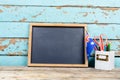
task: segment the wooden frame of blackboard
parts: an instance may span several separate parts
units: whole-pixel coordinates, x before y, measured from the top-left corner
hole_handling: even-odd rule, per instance
[[[31,51],[32,47],[32,28],[35,26],[44,27],[48,26],[46,27],[69,27],[73,28],[71,27],[76,28],[84,28],[84,34],[86,34],[86,30],[85,32],[86,28],[87,25],[85,24],[66,24],[58,23],[60,24],[56,23],[31,23],[30,26],[29,42],[28,47],[29,47],[28,52],[28,66],[37,66],[41,67],[39,66],[44,67],[88,67],[88,61],[86,51],[85,36],[84,39],[84,43],[83,41],[84,45],[84,59],[85,63],[83,64],[48,64],[38,63],[40,64],[36,63],[31,63],[31,53],[32,49]]]

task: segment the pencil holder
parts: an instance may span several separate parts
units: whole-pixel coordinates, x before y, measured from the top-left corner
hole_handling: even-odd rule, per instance
[[[114,53],[116,52],[112,51],[96,51],[95,54],[95,69],[107,70],[111,70],[114,69]]]

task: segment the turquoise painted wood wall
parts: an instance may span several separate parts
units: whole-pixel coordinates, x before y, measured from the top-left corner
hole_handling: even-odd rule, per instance
[[[102,0],[11,0],[0,0],[0,66],[27,66],[27,61],[28,43],[29,27],[29,23],[37,22],[44,23],[80,23],[87,24],[88,26],[88,31],[91,36],[92,37],[93,37],[102,33],[107,34],[108,36],[109,41],[113,42],[112,43],[112,47],[110,48],[115,51],[115,65],[116,67],[120,67],[120,20],[120,0],[108,0],[110,1]]]

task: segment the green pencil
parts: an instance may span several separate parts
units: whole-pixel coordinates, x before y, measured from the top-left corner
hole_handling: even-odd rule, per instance
[[[107,51],[110,51],[111,45],[111,43],[108,43],[107,47]]]

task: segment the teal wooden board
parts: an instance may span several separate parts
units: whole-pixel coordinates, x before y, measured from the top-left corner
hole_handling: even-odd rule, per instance
[[[116,57],[115,60],[115,66],[116,68],[120,68],[120,57]]]
[[[5,5],[35,5],[50,6],[61,6],[66,5],[81,6],[97,6],[112,7],[120,7],[120,4],[119,6],[120,2],[119,0],[108,0],[110,1],[102,0],[12,0],[14,1],[7,0],[0,0],[0,4]]]
[[[14,38],[12,37],[17,38],[28,38],[29,34],[29,25],[30,27],[29,23],[25,23],[15,22],[0,22],[0,37],[6,37],[7,38],[9,37],[12,38],[10,37]],[[88,24],[87,27],[88,33],[89,33],[91,37],[97,36],[102,33],[105,34],[107,34],[109,40],[110,39],[120,39],[120,31],[119,33],[120,29],[120,25],[114,24],[106,24],[108,25],[101,24],[97,25],[99,24]]]
[[[114,51],[120,51],[120,40],[112,41],[111,39],[110,43],[111,41],[111,50]]]
[[[28,39],[0,39],[0,55],[11,55],[9,56],[18,55],[27,55],[28,51]]]
[[[102,0],[71,0],[73,1],[67,0],[20,0],[16,0],[12,1],[6,0],[0,0],[0,66],[27,66],[27,61],[28,43],[29,27],[29,23],[33,22],[52,23],[84,23],[88,24],[88,33],[89,33],[91,37],[93,37],[102,33],[107,34],[108,38],[112,43],[112,50],[118,51],[118,55],[120,55],[120,8],[120,0],[108,0],[110,1]],[[115,60],[115,64],[116,68],[120,67],[120,57],[116,57]],[[95,62],[90,62],[94,60],[95,59],[90,59],[90,60],[89,62],[91,63],[88,65],[93,65],[94,63]],[[16,55],[20,55],[21,56],[16,56]]]
[[[28,56],[0,56],[0,66],[27,66],[27,59],[28,61],[27,57]],[[120,58],[117,58],[116,56],[115,61],[115,67],[118,68],[119,67],[120,69]],[[92,64],[94,65],[94,59],[90,59]],[[93,62],[92,63],[92,61],[93,61]]]
[[[94,67],[95,65],[95,58],[94,57],[90,57],[89,60],[89,67]],[[115,57],[115,68],[120,68],[120,57]]]
[[[0,21],[8,21],[15,22],[13,21],[22,22],[61,22],[59,23],[64,22],[81,23],[120,23],[120,8],[99,8],[83,7],[43,7],[35,6],[37,7],[33,6],[10,6],[9,8],[4,6],[0,6],[0,19],[1,17]]]
[[[0,56],[0,66],[27,66],[27,56]]]
[[[29,33],[29,24],[27,23],[16,23],[4,22],[0,22],[0,37],[28,37]]]
[[[87,29],[90,36],[91,37],[93,38],[95,36],[100,36],[98,35],[103,34],[107,35],[108,39],[120,39],[120,31],[119,33],[120,29],[120,25],[113,24],[103,25],[105,24],[101,25],[103,24],[97,25],[99,24],[95,25],[97,24],[88,24],[88,25]]]
[[[28,39],[8,39],[0,38],[0,55],[27,55],[28,51]],[[120,40],[110,40],[111,44],[112,42],[111,46],[111,50],[114,51],[120,51]],[[119,55],[118,53],[120,52],[116,53],[116,55],[117,53],[120,57],[120,53]]]

